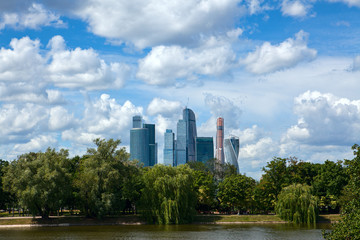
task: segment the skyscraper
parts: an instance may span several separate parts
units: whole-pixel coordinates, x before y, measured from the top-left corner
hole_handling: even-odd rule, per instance
[[[166,129],[166,131],[164,135],[164,165],[168,165],[173,166],[175,165],[175,136],[171,129]]]
[[[176,165],[184,164],[190,161],[195,161],[195,140],[197,135],[196,124],[195,114],[191,109],[185,108],[183,111],[183,119],[178,121],[177,128],[176,152]]]
[[[228,163],[234,165],[239,173],[238,158],[239,152],[239,148],[240,142],[238,137],[231,136],[230,138],[225,139],[224,144],[225,150],[225,154],[226,158],[225,159],[226,163]]]
[[[224,119],[220,117],[217,119],[217,123],[216,142],[216,156],[215,158],[217,159],[218,163],[224,164],[225,160],[224,155],[223,142],[224,144]]]
[[[154,166],[156,163],[157,165],[157,145],[155,142],[155,124],[143,124],[143,128],[148,129],[148,135],[149,153],[149,166]]]
[[[211,137],[196,137],[196,161],[205,163],[209,160],[214,158],[214,149],[213,138]]]
[[[133,127],[130,131],[130,159],[132,160],[136,159],[143,163],[145,167],[146,166],[154,166],[157,162],[157,143],[155,143],[155,124],[142,124],[142,120],[141,116],[133,116]]]

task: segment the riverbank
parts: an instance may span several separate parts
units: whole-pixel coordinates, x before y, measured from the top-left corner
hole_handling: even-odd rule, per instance
[[[112,225],[141,225],[146,224],[140,216],[136,215],[125,215],[118,217],[107,217],[103,219],[87,218],[80,216],[69,216],[51,217],[48,219],[43,219],[39,217],[34,218],[30,217],[0,217],[0,228],[13,227],[26,227],[59,226],[89,226]],[[194,224],[246,224],[255,223],[260,224],[273,223],[288,223],[282,220],[276,215],[197,215],[194,220]],[[320,215],[318,221],[320,223],[332,223],[337,221],[342,217],[338,214],[331,214],[327,215]]]

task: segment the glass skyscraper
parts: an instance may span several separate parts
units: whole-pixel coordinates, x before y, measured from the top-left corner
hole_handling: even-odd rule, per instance
[[[239,148],[240,142],[238,137],[231,136],[230,138],[225,139],[224,143],[225,153],[225,162],[231,164],[235,166],[239,174],[238,156],[239,154]]]
[[[214,158],[214,149],[213,138],[211,137],[196,137],[196,161],[205,163],[209,160]]]
[[[184,164],[191,161],[195,161],[195,142],[197,134],[196,125],[196,121],[194,112],[190,109],[186,108],[183,111],[183,119],[179,120],[177,125],[177,129],[176,152],[176,165]]]
[[[168,165],[173,166],[175,165],[175,136],[171,129],[166,129],[166,131],[164,135],[164,165]]]
[[[155,143],[155,124],[142,124],[142,120],[141,116],[133,116],[133,127],[130,131],[130,160],[134,160],[134,159],[138,160],[146,166],[154,166],[157,162],[157,143]]]

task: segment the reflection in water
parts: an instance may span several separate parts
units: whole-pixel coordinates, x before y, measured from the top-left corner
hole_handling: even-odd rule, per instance
[[[0,229],[0,240],[30,239],[38,240],[47,239],[67,239],[71,240],[94,239],[169,239],[202,239],[206,240],[217,239],[231,240],[236,239],[249,239],[253,240],[260,239],[305,239],[309,240],[314,239],[322,239],[321,229],[329,229],[330,225],[326,224],[318,225],[314,228],[289,224],[240,224],[238,225],[172,225],[162,226],[152,225],[130,226],[83,226],[61,227],[18,228],[10,229]]]

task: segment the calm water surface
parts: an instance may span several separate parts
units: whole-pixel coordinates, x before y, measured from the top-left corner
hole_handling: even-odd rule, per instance
[[[60,239],[78,240],[87,239],[166,239],[192,239],[217,240],[222,239],[226,240],[241,239],[249,239],[253,240],[262,239],[295,239],[293,240],[304,239],[308,240],[317,239],[322,239],[321,229],[329,229],[330,225],[318,225],[314,228],[309,228],[305,226],[298,226],[290,224],[241,224],[239,225],[189,225],[167,226],[142,225],[138,226],[86,226],[54,227],[24,228],[0,229],[0,240],[31,239],[35,240]]]

